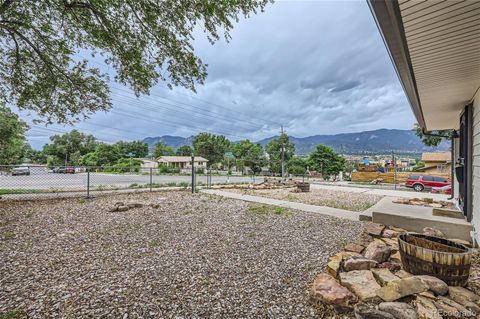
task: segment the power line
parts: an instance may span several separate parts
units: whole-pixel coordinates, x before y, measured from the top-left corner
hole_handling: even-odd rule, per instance
[[[180,112],[175,108],[171,108],[167,106],[165,106],[162,104],[170,105],[175,107],[175,105],[165,103],[157,101],[155,102],[145,101],[137,99],[128,96],[117,94],[119,93],[112,93],[112,96],[120,98],[127,99],[134,102],[138,106],[142,108],[146,108],[145,104],[150,105],[154,108],[151,110],[153,110],[157,111],[159,107],[160,108],[165,109],[169,111],[176,112]],[[192,115],[190,114],[185,114],[189,117],[187,118],[183,117],[184,120],[191,121],[192,119]],[[233,119],[225,118],[230,121],[231,124],[235,122]],[[174,117],[179,118],[179,114],[176,114]],[[173,114],[166,114],[167,116],[171,116],[173,117]],[[262,129],[257,127],[256,126],[256,130]],[[205,115],[201,114],[204,117],[208,115]],[[127,112],[130,110],[126,110]]]
[[[280,124],[280,123],[267,119],[258,117],[258,115],[256,119],[252,118],[251,114],[247,114],[222,105],[201,99],[197,97],[186,94],[176,91],[174,91],[164,86],[158,85],[159,88],[173,92],[176,94],[185,96],[202,102],[208,104],[219,107],[230,112],[233,112],[237,118],[240,114],[249,120],[247,122],[254,123],[249,121],[257,119],[264,122],[268,122],[273,124],[276,126]],[[189,104],[171,99],[164,96],[154,94],[150,93],[151,96],[155,96],[175,103],[179,103],[190,107],[208,112],[222,116],[223,114],[210,110]],[[90,59],[83,56],[80,56],[85,59],[89,62],[108,67],[110,70],[110,65],[96,61]],[[110,87],[113,88],[119,88],[117,87]],[[254,108],[258,108],[255,105]],[[258,125],[257,123],[253,125]]]

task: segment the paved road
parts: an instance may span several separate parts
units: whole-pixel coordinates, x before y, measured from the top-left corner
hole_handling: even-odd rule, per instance
[[[67,174],[40,173],[27,176],[10,176],[0,175],[0,189],[54,189],[58,190],[67,189],[82,189],[86,188],[87,182],[87,173]],[[127,187],[133,184],[149,184],[150,180],[150,175],[134,175],[126,174],[122,175],[116,174],[90,173],[90,185],[95,186],[108,186]],[[191,176],[169,175],[155,175],[151,177],[153,183],[162,184],[177,183],[184,182],[191,183]],[[252,182],[252,178],[247,176],[243,177],[239,176],[212,176],[212,184],[227,183],[237,183]],[[197,183],[207,184],[207,176],[197,175]],[[263,178],[256,177],[255,182],[263,182]]]

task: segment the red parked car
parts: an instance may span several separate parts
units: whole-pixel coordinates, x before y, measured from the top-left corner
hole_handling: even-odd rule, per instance
[[[420,192],[427,188],[430,189],[433,187],[442,187],[447,186],[452,184],[447,178],[437,176],[425,175],[412,175],[408,177],[408,178],[405,184],[406,188],[407,187],[413,188],[415,191]]]

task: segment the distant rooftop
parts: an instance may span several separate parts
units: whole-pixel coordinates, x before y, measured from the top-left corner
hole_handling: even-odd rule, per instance
[[[446,161],[451,161],[451,153],[449,152],[425,152],[423,153],[422,154],[422,161],[443,161],[448,162]]]
[[[191,161],[191,157],[189,156],[162,156],[157,159],[169,162],[189,162]],[[204,158],[199,156],[195,156],[195,162],[207,162],[208,160]]]

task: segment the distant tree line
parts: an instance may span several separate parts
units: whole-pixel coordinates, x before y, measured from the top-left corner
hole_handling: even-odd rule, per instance
[[[295,155],[295,146],[290,140],[289,136],[284,134],[272,140],[264,147],[258,143],[254,143],[247,139],[233,142],[222,135],[216,135],[204,132],[197,135],[192,142],[192,146],[183,145],[175,149],[161,142],[156,143],[150,153],[147,143],[139,141],[120,141],[113,144],[107,144],[100,141],[93,135],[82,133],[75,129],[67,133],[50,136],[50,142],[44,145],[42,150],[33,150],[27,142],[24,136],[29,127],[7,108],[0,108],[0,133],[2,137],[0,141],[0,165],[17,164],[27,161],[37,164],[45,164],[50,167],[63,166],[80,166],[111,167],[121,169],[131,167],[138,167],[142,164],[139,159],[149,156],[156,159],[162,156],[191,156],[192,154],[206,158],[210,168],[230,170],[234,167],[240,171],[247,171],[258,174],[266,167],[270,173],[281,174],[282,150],[285,169],[290,174],[298,175],[305,174],[307,170],[320,172],[324,177],[336,175],[345,169],[345,159],[328,146],[320,145],[307,157],[300,157]]]

